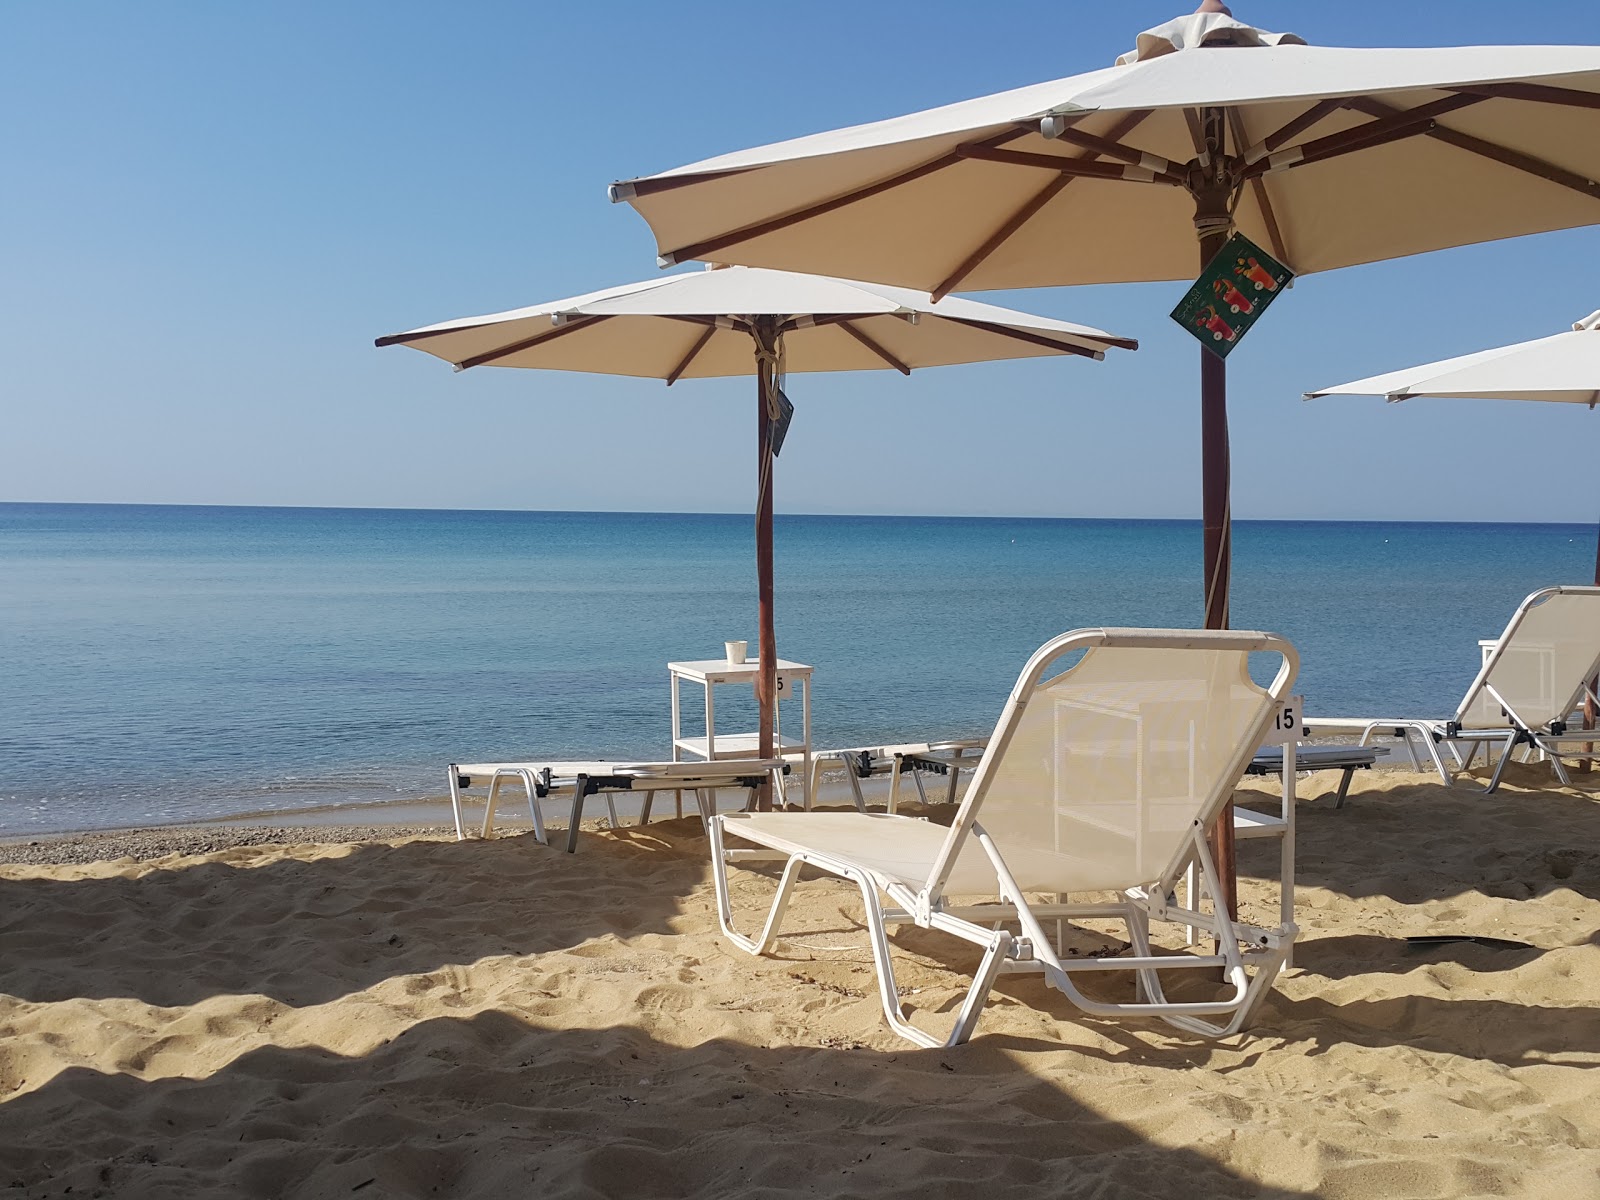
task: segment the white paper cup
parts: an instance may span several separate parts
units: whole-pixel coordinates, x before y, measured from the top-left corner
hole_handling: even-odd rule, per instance
[[[726,658],[729,665],[743,665],[746,661],[747,641],[725,641]]]

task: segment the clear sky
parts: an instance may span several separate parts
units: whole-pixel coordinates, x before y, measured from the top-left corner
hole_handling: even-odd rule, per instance
[[[0,72],[0,392],[3,500],[579,509],[746,511],[752,503],[753,398],[747,380],[678,384],[487,368],[460,374],[415,351],[373,348],[374,336],[456,316],[529,304],[655,275],[653,241],[633,210],[606,202],[608,182],[764,142],[907,112],[1107,65],[1144,29],[1192,7],[1166,0],[1022,7],[971,3],[376,3],[4,3]],[[1600,230],[1589,228],[1308,277],[1278,303],[1230,361],[1236,517],[1593,520],[1600,415],[1568,405],[1298,398],[1308,388],[1553,332],[1600,306]],[[1097,364],[1068,360],[791,379],[798,412],[779,468],[778,511],[1190,517],[1199,515],[1197,345],[1167,318],[1182,284],[997,292],[983,298],[1140,337],[1145,349]],[[1238,17],[1327,45],[1600,42],[1586,0],[1297,3],[1239,0]]]

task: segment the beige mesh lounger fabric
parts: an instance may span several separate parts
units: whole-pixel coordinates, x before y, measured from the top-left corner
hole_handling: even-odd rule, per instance
[[[1557,586],[1534,592],[1521,603],[1466,692],[1454,716],[1446,720],[1407,718],[1308,718],[1306,724],[1313,735],[1358,732],[1363,746],[1377,733],[1390,730],[1403,739],[1415,765],[1421,765],[1412,739],[1426,749],[1443,781],[1451,785],[1456,774],[1468,768],[1480,745],[1500,743],[1502,752],[1486,791],[1495,791],[1513,751],[1522,744],[1545,752],[1562,784],[1572,783],[1560,757],[1587,757],[1581,744],[1600,742],[1600,734],[1568,727],[1600,664],[1600,586]],[[1440,750],[1448,747],[1457,762],[1453,771]],[[1579,749],[1564,748],[1563,743],[1580,743]]]
[[[488,783],[488,790],[480,837],[489,838],[501,788],[507,783],[520,783],[524,788],[537,841],[548,843],[539,802],[551,796],[570,798],[572,803],[566,850],[574,852],[585,800],[592,795],[605,795],[613,828],[620,827],[613,797],[618,792],[643,793],[640,825],[648,822],[655,791],[694,791],[703,821],[710,816],[714,801],[710,793],[719,788],[755,789],[769,776],[779,797],[784,794],[784,776],[789,768],[783,759],[722,759],[712,762],[658,762],[644,763],[569,761],[451,764],[447,770],[457,840],[466,840],[463,810],[464,791],[480,782]]]
[[[711,819],[712,864],[722,929],[736,944],[754,955],[771,950],[802,865],[852,880],[862,891],[885,1016],[897,1033],[923,1046],[954,1045],[970,1037],[994,979],[1001,970],[1036,970],[1086,1012],[1098,1015],[1154,1014],[1187,1031],[1222,1036],[1240,1029],[1277,973],[1297,931],[1291,923],[1270,930],[1243,926],[1199,899],[1182,909],[1173,897],[1188,864],[1198,862],[1208,897],[1221,892],[1204,834],[1226,803],[1293,682],[1299,660],[1291,644],[1273,634],[1232,631],[1090,629],[1060,635],[1034,653],[1016,684],[950,828],[892,814],[830,813],[731,814]],[[908,923],[950,934],[983,948],[982,958],[948,1038],[941,1039],[912,1024],[899,1003],[886,927]],[[759,935],[746,937],[733,924],[727,873],[731,863],[786,860],[771,910]],[[1095,917],[1124,921],[1133,957],[1066,960],[1044,931],[1044,921]],[[1167,1000],[1159,973],[1182,967],[1223,968],[1228,986],[1220,998],[1177,1002]],[[1151,920],[1197,927],[1215,936],[1219,950],[1213,955],[1154,954],[1148,935]],[[1092,1000],[1075,986],[1072,975],[1089,969],[1134,971],[1136,1001]],[[1276,655],[1281,663],[1270,689],[1251,682],[1247,658],[1256,651]],[[1071,893],[1118,892],[1109,902],[1071,902]]]

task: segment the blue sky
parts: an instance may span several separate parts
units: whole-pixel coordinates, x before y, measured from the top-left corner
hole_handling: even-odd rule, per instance
[[[642,220],[605,199],[606,183],[750,145],[931,106],[1106,65],[1144,29],[1190,7],[1161,0],[1014,10],[969,3],[760,5],[734,4],[7,4],[1,53],[0,410],[5,413],[2,500],[744,511],[752,504],[750,384],[740,379],[677,385],[542,372],[451,369],[419,353],[372,347],[374,336],[446,318],[545,300],[653,275],[654,245]],[[1364,398],[1301,403],[1304,389],[1563,329],[1599,305],[1600,230],[1590,228],[1309,277],[1276,305],[1230,362],[1237,518],[1594,519],[1599,415],[1567,406],[1418,400],[1395,408]],[[1197,345],[1166,318],[1182,284],[990,293],[983,298],[1140,337],[1145,349],[1098,365],[1061,360],[790,380],[798,412],[779,470],[778,511],[1192,517],[1199,513]],[[1242,1],[1237,16],[1329,45],[1596,41],[1592,5],[1556,0],[1519,8],[1483,2],[1296,4]]]

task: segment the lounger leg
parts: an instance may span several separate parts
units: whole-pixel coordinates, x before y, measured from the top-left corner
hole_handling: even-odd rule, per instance
[[[1415,731],[1409,728],[1401,730],[1402,740],[1411,762],[1414,770],[1419,772],[1423,770],[1423,764],[1417,752],[1413,739]]]
[[[906,1039],[926,1048],[952,1047],[965,1042],[971,1037],[985,1002],[1004,961],[1009,956],[1013,939],[1003,928],[993,932],[949,1036],[943,1042],[908,1022],[900,1000],[894,974],[886,923],[875,887],[866,876],[853,876],[853,880],[861,890],[885,1018],[892,1029]]]
[[[718,908],[719,924],[724,934],[738,946],[753,955],[762,955],[775,944],[782,919],[803,862],[798,856],[790,858],[787,862],[760,938],[749,938],[734,927],[727,873],[728,865],[724,850],[724,818],[713,817],[709,823],[714,887]]]
[[[1185,869],[1185,899],[1186,907],[1191,910],[1198,910],[1199,896],[1198,866],[1192,860]],[[1186,945],[1193,946],[1199,941],[1197,927],[1188,923],[1185,928]]]
[[[1004,931],[998,931],[996,938],[987,947],[981,960],[973,982],[958,1014],[956,1023],[945,1045],[953,1046],[965,1043],[971,1037],[993,984],[1009,952],[1012,938]]]
[[[506,777],[496,771],[491,780],[486,803],[484,817],[479,836],[487,840],[491,835],[494,814],[497,806],[499,791]]]
[[[890,787],[886,810],[891,815],[896,813],[898,798],[898,794],[902,771],[903,761],[901,756],[897,754],[893,759],[890,782]]]
[[[960,770],[958,767],[952,766],[949,770],[949,784],[946,803],[950,805],[954,805],[956,801]]]
[[[616,809],[613,795],[608,791],[605,796],[610,824],[610,828],[614,831],[621,828]]]
[[[1518,734],[1513,733],[1505,743],[1489,784],[1485,790],[1485,794],[1491,794],[1495,792],[1499,785],[1507,765],[1511,762],[1513,752],[1520,739]]]
[[[537,787],[531,770],[525,769],[519,772],[526,790],[529,806],[530,816],[536,840],[541,844],[549,845],[538,803]]]
[[[648,824],[653,803],[655,792],[653,790],[645,792],[639,822],[640,826]]]
[[[1569,787],[1573,786],[1570,776],[1560,758],[1551,748],[1541,745],[1540,749],[1546,754],[1558,778],[1563,785]]]
[[[1417,736],[1423,741],[1440,776],[1443,783],[1448,787],[1454,784],[1454,774],[1445,762],[1439,740],[1433,736],[1432,732],[1425,729],[1417,731]],[[1465,770],[1468,764],[1460,760],[1459,752],[1452,744],[1451,749],[1458,762],[1457,772]]]
[[[853,801],[858,812],[867,813],[867,808],[863,791],[855,768],[846,759],[845,763],[846,775],[852,789]]]
[[[929,805],[922,778],[922,771],[914,762],[911,766],[911,774],[918,793],[919,801],[925,806]]]
[[[461,841],[465,839],[460,781],[457,765],[452,763],[448,769],[448,782],[457,840]]]
[[[589,790],[589,777],[579,774],[575,781],[573,805],[569,822],[569,829],[566,849],[569,854],[575,852],[584,803]]]
[[[1335,809],[1342,809],[1346,801],[1348,789],[1350,785],[1355,767],[1347,767],[1343,769],[1341,780],[1335,796]]]

